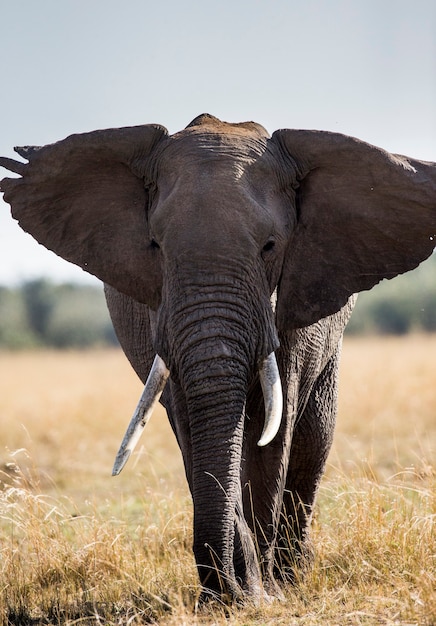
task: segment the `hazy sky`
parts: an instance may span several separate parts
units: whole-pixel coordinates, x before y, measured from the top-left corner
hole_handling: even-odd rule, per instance
[[[0,154],[13,157],[13,145],[47,144],[71,134],[100,128],[158,122],[175,133],[201,112],[209,112],[227,121],[256,120],[271,132],[282,127],[327,129],[353,135],[392,151],[436,162],[436,0],[200,0],[0,0]],[[85,273],[48,252],[22,232],[10,216],[8,206],[0,200],[0,285],[43,275],[59,280],[84,280]]]

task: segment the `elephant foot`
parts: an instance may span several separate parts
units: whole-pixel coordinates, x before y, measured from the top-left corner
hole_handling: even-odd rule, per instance
[[[277,579],[286,584],[297,585],[302,582],[312,568],[314,560],[315,554],[312,542],[307,538],[303,541],[293,542],[292,546],[280,547],[277,551],[276,562],[274,568],[274,575]]]
[[[281,588],[274,576],[269,576],[264,582],[264,589],[266,594],[269,599],[269,604],[276,601],[281,602],[285,602],[285,597]]]
[[[276,601],[280,601],[284,600],[284,596],[277,582],[275,581],[269,582],[261,587],[245,590],[238,586],[237,592],[221,591],[217,592],[203,587],[198,600],[198,607],[210,607],[214,602],[222,606],[236,606],[245,607],[249,606],[258,607],[267,604],[271,604]]]

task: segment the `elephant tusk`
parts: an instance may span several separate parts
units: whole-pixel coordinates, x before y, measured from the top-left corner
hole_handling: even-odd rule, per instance
[[[263,431],[257,445],[262,447],[270,443],[277,433],[281,423],[283,404],[283,398],[281,382],[276,359],[274,353],[271,353],[263,362],[262,366],[259,371],[259,375],[264,397],[265,409],[265,421]]]
[[[156,355],[142,394],[124,437],[114,463],[112,474],[114,476],[119,474],[125,465],[136,445],[150,417],[155,405],[159,400],[163,391],[169,375],[169,370],[160,356]]]

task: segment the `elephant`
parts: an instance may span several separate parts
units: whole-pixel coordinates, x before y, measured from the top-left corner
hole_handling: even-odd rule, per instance
[[[113,325],[126,355],[145,387],[115,462],[114,475],[123,468],[157,400],[163,404],[180,448],[193,503],[193,548],[203,600],[216,598],[226,603],[266,602],[283,596],[283,589],[314,559],[309,532],[315,500],[332,441],[336,418],[338,369],[343,335],[358,292],[412,269],[433,253],[436,241],[436,164],[390,153],[355,138],[327,131],[281,129],[271,134],[255,122],[229,123],[203,113],[181,131],[170,135],[164,126],[152,124],[76,134],[51,145],[15,148],[24,161],[1,157],[0,165],[19,176],[3,179],[0,187],[16,221],[42,245],[102,280]]]

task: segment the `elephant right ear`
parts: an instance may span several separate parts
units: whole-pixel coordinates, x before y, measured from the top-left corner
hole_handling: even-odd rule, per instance
[[[24,163],[0,157],[0,165],[20,175],[20,178],[4,178],[0,184],[0,190],[4,192],[4,199],[11,205],[12,215],[24,230],[47,248],[122,292],[153,307],[157,306],[160,294],[161,278],[156,252],[150,244],[146,215],[148,199],[148,193],[144,185],[143,174],[153,148],[168,135],[166,129],[156,124],[104,130],[70,136],[59,142],[39,148],[15,148],[29,163]]]

